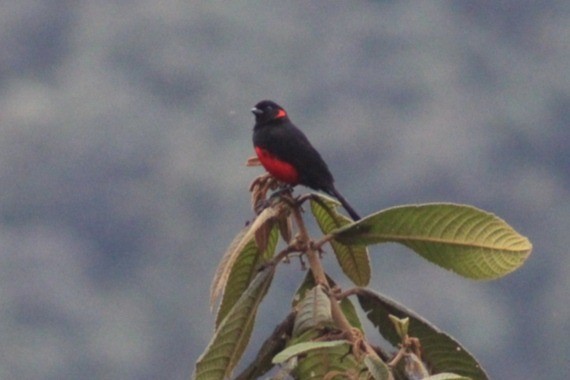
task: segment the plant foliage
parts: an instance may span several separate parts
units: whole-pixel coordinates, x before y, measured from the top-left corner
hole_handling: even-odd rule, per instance
[[[194,380],[209,380],[230,378],[250,339],[259,305],[267,293],[277,266],[288,259],[289,254],[300,254],[308,259],[310,269],[293,297],[291,312],[260,347],[259,352],[237,379],[250,379],[269,376],[269,370],[274,369],[273,379],[406,379],[421,378],[434,380],[455,379],[487,379],[487,375],[479,362],[460,343],[417,314],[385,296],[364,287],[369,284],[372,272],[369,257],[369,246],[389,242],[402,244],[430,262],[468,278],[481,280],[499,278],[519,268],[529,256],[532,248],[531,242],[497,216],[470,206],[444,203],[400,206],[376,212],[355,223],[337,211],[337,201],[319,194],[310,194],[295,198],[286,190],[264,201],[266,194],[271,185],[271,179],[266,176],[253,184],[254,206],[262,203],[266,206],[252,223],[238,234],[230,245],[219,266],[212,285],[211,305],[221,296],[212,340],[196,364]],[[340,267],[351,283],[357,286],[343,291],[322,269],[320,253],[325,244],[330,245]],[[375,347],[368,341],[352,299],[353,295],[368,319],[387,343],[388,347]],[[315,240],[308,235],[300,206],[306,199],[323,236]],[[283,248],[276,253],[280,240]]]

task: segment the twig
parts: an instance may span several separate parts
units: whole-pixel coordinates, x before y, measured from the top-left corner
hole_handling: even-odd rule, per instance
[[[310,242],[310,238],[300,211],[300,206],[293,208],[292,212],[297,225],[298,226],[299,234],[298,238],[300,243],[305,247],[305,252],[307,256],[310,267],[311,270],[316,283],[323,285],[326,289],[330,288],[323,268],[320,261],[317,251],[311,246]]]
[[[335,296],[337,300],[341,300],[350,296],[354,295],[358,295],[360,291],[360,288],[352,288],[350,289],[338,294],[335,294]]]
[[[317,250],[321,250],[321,247],[325,244],[332,240],[334,236],[330,234],[327,234],[321,239],[313,244],[313,247]]]

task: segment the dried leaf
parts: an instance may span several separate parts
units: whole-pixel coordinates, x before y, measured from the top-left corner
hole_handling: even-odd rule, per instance
[[[291,242],[292,238],[292,217],[290,214],[285,216],[281,217],[277,220],[280,233],[284,241],[288,244]]]
[[[274,219],[269,219],[256,231],[254,235],[256,244],[259,250],[263,252],[267,249],[269,237],[275,223]]]
[[[247,158],[246,165],[248,167],[261,166],[261,163],[258,157],[254,156]]]

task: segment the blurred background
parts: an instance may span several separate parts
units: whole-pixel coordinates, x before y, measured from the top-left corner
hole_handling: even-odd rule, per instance
[[[458,339],[478,358],[493,379],[567,379],[570,326],[570,233],[570,3],[564,1],[406,2],[384,1],[326,2],[276,1],[269,2],[127,1],[20,0],[2,3],[0,22],[0,379],[189,379],[196,360],[212,337],[213,317],[208,304],[210,282],[219,260],[236,233],[253,217],[247,186],[263,170],[243,165],[253,153],[251,107],[261,99],[271,98],[284,106],[328,162],[339,188],[362,215],[396,205],[437,201],[468,203],[499,215],[534,243],[534,251],[522,269],[494,282],[474,282],[437,268],[404,248],[387,244],[371,248],[374,276],[370,287],[409,307]],[[304,275],[296,261],[282,266],[261,308],[247,360],[289,309],[291,297]],[[350,287],[329,254],[325,264],[341,286]]]

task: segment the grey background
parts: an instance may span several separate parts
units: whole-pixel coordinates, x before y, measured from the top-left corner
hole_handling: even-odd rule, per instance
[[[473,282],[439,269],[401,247],[391,245],[372,248],[374,275],[371,287],[408,306],[460,340],[481,361],[493,379],[564,379],[568,371],[569,302],[570,132],[570,7],[566,1],[324,2],[71,1],[3,1],[0,18],[0,379],[187,379],[212,334],[213,318],[208,306],[209,284],[218,261],[232,238],[252,216],[247,185],[262,170],[243,166],[251,153],[252,105],[266,97],[283,104],[327,160],[341,190],[362,215],[399,204],[439,201],[469,203],[497,214],[534,242],[534,253],[522,269],[498,281]],[[250,359],[262,338],[286,315],[293,292],[304,275],[295,261],[282,267],[260,311],[252,347],[245,356]],[[345,288],[350,286],[328,254],[326,267]]]

